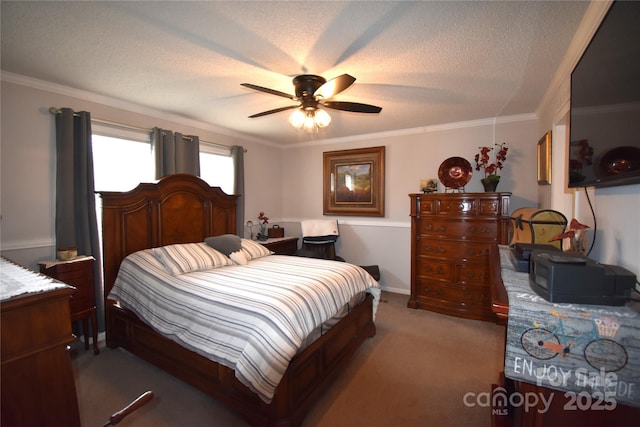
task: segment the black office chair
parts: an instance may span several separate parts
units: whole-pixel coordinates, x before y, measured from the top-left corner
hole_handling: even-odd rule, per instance
[[[344,259],[336,255],[335,244],[339,236],[339,232],[337,220],[306,220],[301,222],[302,234],[302,247],[294,253],[297,256],[343,261]]]
[[[340,261],[345,262],[344,258],[336,255],[335,244],[339,236],[339,232],[337,220],[306,220],[301,222],[302,232],[303,236],[301,249],[297,250],[293,255],[304,257],[316,258]],[[362,266],[376,281],[380,281],[380,273],[378,265],[373,265],[369,266]]]

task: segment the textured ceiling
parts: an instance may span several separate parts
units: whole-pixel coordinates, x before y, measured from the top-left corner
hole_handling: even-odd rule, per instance
[[[365,1],[343,2],[252,2],[230,1],[188,2],[15,2],[1,1],[1,70],[123,100],[218,126],[278,144],[289,144],[321,138],[335,138],[534,112],[559,65],[589,3],[584,1],[395,2]],[[250,120],[247,116],[294,103],[284,98],[253,91],[239,85],[246,82],[293,94],[292,77],[305,73],[318,74],[330,79],[346,72],[357,78],[355,84],[333,100],[360,102],[382,106],[381,114],[361,114],[329,110],[333,120],[331,126],[312,137],[293,130],[288,124],[289,111]]]

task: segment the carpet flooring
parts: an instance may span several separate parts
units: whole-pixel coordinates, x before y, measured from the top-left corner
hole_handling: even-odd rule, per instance
[[[486,427],[491,425],[490,408],[473,404],[478,393],[489,392],[502,369],[504,342],[504,327],[492,323],[458,318],[425,311],[405,308],[409,296],[383,292],[376,319],[377,335],[366,341],[343,372],[310,410],[303,423],[303,427],[322,426],[340,427],[363,426],[429,426]],[[201,392],[123,350],[106,348],[101,342],[101,353],[95,357],[91,350],[85,351],[81,343],[74,343],[72,354],[82,426],[104,426],[112,413],[121,409],[147,390],[155,392],[153,400],[124,419],[118,425],[123,427],[206,426],[247,426],[244,420]],[[472,398],[463,399],[468,392]]]

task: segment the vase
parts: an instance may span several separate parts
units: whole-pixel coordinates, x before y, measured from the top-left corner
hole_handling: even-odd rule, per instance
[[[483,185],[485,193],[486,192],[495,192],[498,184],[499,183],[499,179],[495,179],[483,178],[481,181]]]

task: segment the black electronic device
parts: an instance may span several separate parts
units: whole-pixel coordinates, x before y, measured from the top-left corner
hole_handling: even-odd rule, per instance
[[[632,290],[635,286],[636,276],[628,270],[617,266],[600,264],[580,254],[566,253],[560,251],[536,250],[531,253],[530,280],[530,285],[533,291],[550,302],[604,305],[624,305],[628,300]]]
[[[614,1],[588,46],[571,74],[570,121],[570,144],[568,162],[569,178],[568,187],[600,187],[640,183],[640,127],[640,57],[640,1]]]
[[[520,243],[516,243],[512,248],[515,260],[515,267],[516,271],[520,272],[524,272],[528,273],[530,269],[530,260],[531,252],[536,249],[550,251],[559,251],[559,249],[554,246],[550,245],[538,244]]]

